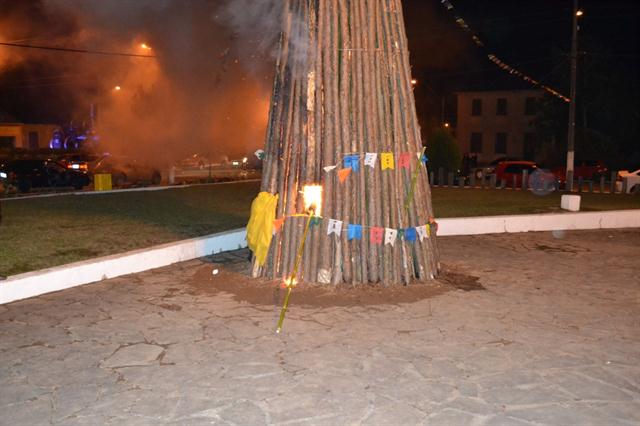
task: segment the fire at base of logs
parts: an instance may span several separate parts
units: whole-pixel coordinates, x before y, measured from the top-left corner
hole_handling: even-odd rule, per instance
[[[433,279],[438,271],[438,253],[430,190],[412,89],[408,49],[400,0],[288,0],[284,2],[283,23],[265,146],[262,191],[278,195],[275,232],[264,265],[254,261],[253,275],[285,280],[292,275],[308,218],[302,190],[305,185],[322,185],[322,196],[315,206],[323,211],[310,225],[296,277],[298,281],[329,283],[375,283],[390,284]]]

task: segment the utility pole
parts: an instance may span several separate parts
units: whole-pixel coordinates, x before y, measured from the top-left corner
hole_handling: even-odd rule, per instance
[[[583,14],[578,10],[578,0],[574,0],[572,27],[571,64],[570,83],[570,98],[569,113],[568,128],[567,151],[566,178],[565,189],[570,192],[573,190],[574,162],[575,127],[576,101],[576,87],[577,65],[577,39],[578,25],[577,23],[578,17]]]

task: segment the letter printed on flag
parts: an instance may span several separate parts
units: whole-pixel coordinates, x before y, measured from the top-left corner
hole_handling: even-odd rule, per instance
[[[395,247],[395,242],[397,238],[398,232],[396,229],[386,228],[385,231],[385,246],[386,244],[390,244]]]
[[[342,229],[343,222],[338,220],[333,219],[329,219],[327,231],[327,235],[336,234],[339,238],[341,233]]]
[[[381,166],[382,170],[391,169],[395,169],[394,158],[393,153],[387,152],[380,154]]]
[[[364,162],[365,166],[370,166],[368,167],[375,168],[376,163],[378,154],[376,153],[366,153],[365,156]]]
[[[376,244],[378,245],[382,244],[383,240],[384,232],[384,228],[380,227],[372,227],[370,230],[370,240],[372,244]]]

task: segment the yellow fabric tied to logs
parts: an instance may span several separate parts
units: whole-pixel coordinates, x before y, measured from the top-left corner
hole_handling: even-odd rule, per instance
[[[274,195],[267,192],[260,192],[251,204],[251,215],[247,227],[247,244],[254,254],[259,265],[261,266],[265,264],[273,233],[273,224],[276,217],[276,210],[278,199],[278,194]]]

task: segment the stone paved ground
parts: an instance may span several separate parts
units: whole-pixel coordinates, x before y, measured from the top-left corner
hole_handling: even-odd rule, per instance
[[[190,291],[188,281],[203,264],[200,260],[0,306],[0,425],[64,424],[69,425],[190,425],[219,424],[340,425],[344,424],[399,425],[425,424],[434,425],[640,425],[640,230],[569,232],[565,236],[548,233],[441,238],[443,261],[450,267],[478,277],[487,291],[454,291],[412,303],[350,307],[300,307],[293,302],[281,337],[273,333],[278,312],[273,305],[238,302],[228,293]]]

